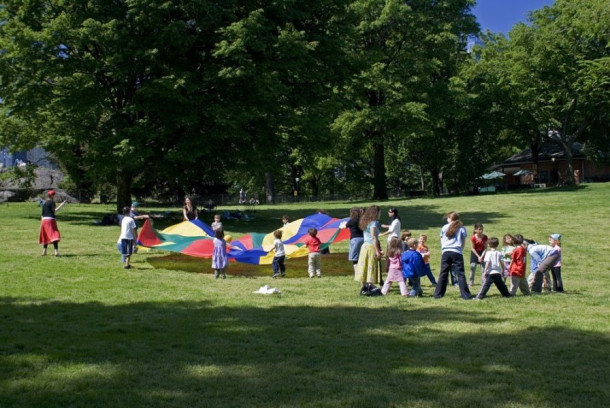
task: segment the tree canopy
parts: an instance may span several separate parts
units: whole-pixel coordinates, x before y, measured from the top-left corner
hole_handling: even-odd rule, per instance
[[[265,186],[267,197],[305,187],[311,194],[368,191],[375,198],[388,198],[388,189],[426,188],[438,195],[444,188],[459,192],[500,156],[528,144],[534,149],[550,135],[568,154],[573,141],[584,143],[592,155],[609,150],[608,117],[610,110],[609,5],[603,0],[557,0],[554,5],[532,13],[528,24],[515,25],[508,38],[492,33],[480,34],[471,10],[474,0],[441,1],[423,0],[212,1],[113,0],[107,1],[13,0],[0,9],[0,145],[23,149],[38,145],[51,152],[80,190],[92,194],[110,180],[116,183],[118,208],[128,203],[134,190],[160,195],[216,191],[246,186]],[[470,51],[467,42],[478,34],[482,43]]]

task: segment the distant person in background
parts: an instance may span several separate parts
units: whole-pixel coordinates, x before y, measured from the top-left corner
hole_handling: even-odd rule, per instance
[[[246,194],[242,187],[239,192],[239,203],[241,204],[245,204],[246,202]]]
[[[42,256],[46,256],[48,244],[52,242],[54,249],[54,256],[59,257],[58,244],[61,238],[59,230],[58,229],[56,221],[56,214],[66,203],[65,199],[57,208],[54,199],[56,192],[50,189],[47,193],[47,197],[42,206],[42,214],[39,238],[39,244],[43,244]]]
[[[183,221],[198,219],[198,211],[195,205],[189,196],[188,195],[185,199],[183,207]]]
[[[289,216],[287,215],[283,215],[282,218],[283,227],[287,226],[289,223]]]

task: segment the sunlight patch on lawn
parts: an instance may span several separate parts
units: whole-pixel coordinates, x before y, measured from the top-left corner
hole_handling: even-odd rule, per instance
[[[203,378],[226,377],[237,378],[241,377],[246,378],[257,378],[259,373],[257,368],[252,365],[192,365],[185,367],[185,373],[190,376],[203,379]]]

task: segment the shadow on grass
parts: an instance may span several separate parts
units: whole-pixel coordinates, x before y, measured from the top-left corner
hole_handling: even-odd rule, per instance
[[[176,253],[166,255],[157,257],[147,257],[145,261],[157,269],[163,269],[197,273],[213,273],[213,269],[211,269],[211,259],[198,258]],[[322,257],[322,271],[324,276],[348,276],[354,274],[353,270],[352,263],[348,261],[346,253],[331,253]],[[272,276],[272,269],[271,265],[255,265],[235,262],[231,262],[227,271],[228,275],[251,277],[256,276]],[[287,259],[285,263],[287,272],[286,278],[301,278],[307,276],[307,257]]]
[[[528,327],[526,323],[508,334],[485,331],[486,324],[507,322],[506,318],[480,310],[459,313],[444,304],[422,310],[412,304],[404,307],[280,307],[277,298],[266,298],[269,308],[241,307],[213,307],[207,302],[144,303],[113,306],[96,303],[45,302],[23,305],[24,299],[4,298],[0,300],[2,323],[0,347],[1,375],[0,399],[3,407],[40,406],[106,406],[121,407],[148,406],[271,407],[290,406],[451,406],[462,407],[485,406],[603,406],[607,401],[608,338],[599,334],[556,327]],[[466,333],[426,328],[431,324],[449,324],[453,322],[474,327]]]

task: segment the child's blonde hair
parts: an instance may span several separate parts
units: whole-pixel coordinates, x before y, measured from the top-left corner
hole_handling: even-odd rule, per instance
[[[413,249],[415,249],[417,245],[418,241],[417,239],[413,238],[409,238],[406,243],[408,248]]]

